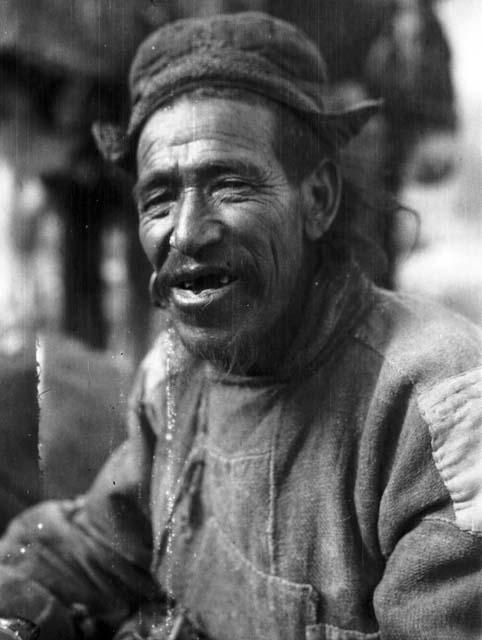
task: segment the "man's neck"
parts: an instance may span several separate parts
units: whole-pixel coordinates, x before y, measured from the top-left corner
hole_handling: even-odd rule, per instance
[[[279,380],[286,380],[299,375],[316,366],[324,354],[331,353],[339,338],[355,323],[371,303],[370,286],[368,281],[363,278],[358,269],[352,262],[343,260],[334,264],[329,261],[324,263],[313,276],[303,306],[299,307],[297,322],[291,317],[291,325],[286,318],[282,320],[256,342],[259,347],[251,360],[234,357],[226,367],[226,361],[218,362],[209,359],[217,374],[223,377],[233,374],[252,377],[273,377]]]
[[[234,340],[232,347],[227,349],[220,362],[215,359],[212,363],[215,368],[229,374],[256,376],[269,376],[276,375],[284,367],[286,359],[290,353],[299,336],[303,333],[307,318],[313,311],[314,305],[318,307],[320,289],[323,278],[323,269],[314,258],[305,268],[303,276],[295,290],[293,297],[289,302],[287,309],[269,329],[262,333],[240,340],[238,345]]]

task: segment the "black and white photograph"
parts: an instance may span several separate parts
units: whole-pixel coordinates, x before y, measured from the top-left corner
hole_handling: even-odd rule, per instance
[[[475,0],[0,0],[0,640],[482,640],[482,1]]]

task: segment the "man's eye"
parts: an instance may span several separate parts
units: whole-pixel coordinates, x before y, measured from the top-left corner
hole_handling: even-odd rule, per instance
[[[153,194],[147,197],[140,202],[140,212],[145,214],[147,213],[162,214],[167,215],[169,209],[169,205],[172,201],[174,197],[172,191],[166,189],[166,190]]]
[[[238,189],[248,188],[249,187],[248,183],[244,180],[237,178],[231,178],[223,181],[220,186],[223,187],[223,186],[227,188]]]
[[[213,190],[214,193],[219,193],[222,195],[240,195],[249,191],[251,186],[245,181],[241,179],[235,178],[223,179],[225,180],[220,181],[214,185]]]

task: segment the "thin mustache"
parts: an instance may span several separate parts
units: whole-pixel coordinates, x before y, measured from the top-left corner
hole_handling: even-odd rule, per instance
[[[158,279],[160,283],[165,282],[169,285],[178,282],[183,279],[187,279],[200,276],[209,273],[228,273],[234,275],[236,271],[230,262],[216,260],[198,261],[177,259],[172,261],[167,260],[158,273]]]
[[[201,276],[214,274],[223,275],[225,274],[234,275],[232,270],[222,265],[210,264],[198,264],[196,265],[191,265],[188,267],[183,267],[171,271],[165,275],[166,282],[172,286],[179,283],[180,281],[194,279]]]

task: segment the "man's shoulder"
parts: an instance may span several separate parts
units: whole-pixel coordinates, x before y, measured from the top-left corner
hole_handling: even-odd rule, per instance
[[[401,389],[405,400],[409,397],[405,392],[408,387],[414,391],[411,397],[426,429],[421,429],[419,420],[411,421],[405,425],[405,446],[414,460],[428,441],[435,466],[450,496],[456,525],[464,531],[482,533],[482,334],[480,329],[460,316],[436,304],[408,296],[391,293],[375,289],[373,307],[355,333],[357,341],[378,355],[380,370],[377,374],[377,394],[379,398],[392,398],[393,403],[399,401]]]
[[[387,364],[409,379],[415,385],[424,387],[450,376],[454,376],[482,365],[482,330],[468,320],[437,303],[408,295],[386,291],[375,287],[373,291],[374,301],[369,312],[355,332],[356,338],[366,346],[377,353]]]

